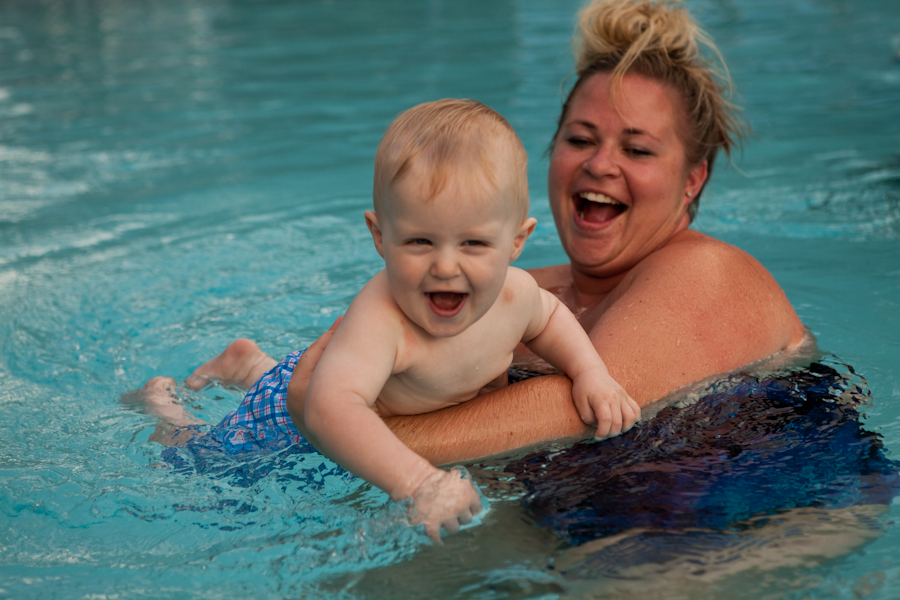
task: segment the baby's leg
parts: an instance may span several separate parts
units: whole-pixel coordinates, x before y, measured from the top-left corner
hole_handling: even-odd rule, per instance
[[[241,339],[233,342],[220,354],[197,369],[185,381],[185,387],[194,390],[198,390],[213,382],[228,386],[235,386],[248,389],[266,372],[276,365],[276,361],[261,351],[255,343],[247,339]],[[122,401],[131,404],[141,404],[144,411],[160,419],[165,423],[179,427],[202,424],[204,423],[189,414],[175,396],[177,382],[169,377],[154,377],[141,388],[122,396]]]

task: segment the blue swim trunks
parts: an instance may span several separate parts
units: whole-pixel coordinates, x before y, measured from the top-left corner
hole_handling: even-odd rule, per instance
[[[193,428],[196,434],[182,445],[166,448],[161,455],[176,472],[204,474],[227,478],[232,485],[248,487],[273,472],[278,471],[287,479],[304,482],[307,487],[322,486],[334,476],[352,480],[354,476],[337,465],[324,459],[294,426],[286,407],[287,390],[295,368],[305,350],[292,353],[260,378],[248,392],[237,409],[204,434],[201,427]]]
[[[294,425],[286,407],[287,390],[295,367],[305,350],[289,353],[283,361],[264,374],[248,392],[238,408],[227,416],[209,432],[222,444],[229,454],[282,447],[306,441]]]

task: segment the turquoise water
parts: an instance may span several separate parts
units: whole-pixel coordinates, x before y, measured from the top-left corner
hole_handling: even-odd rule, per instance
[[[500,1],[358,2],[166,1],[17,1],[0,3],[0,416],[0,598],[604,597],[653,592],[685,597],[892,598],[900,595],[898,508],[892,505],[869,529],[841,512],[811,519],[834,527],[824,532],[791,520],[784,526],[760,524],[754,537],[767,561],[740,547],[714,576],[647,571],[626,579],[572,581],[547,568],[548,561],[577,561],[553,533],[533,527],[517,501],[520,491],[491,468],[472,468],[494,501],[486,522],[433,548],[373,491],[335,473],[322,458],[287,455],[236,465],[244,471],[205,475],[173,474],[162,459],[162,448],[148,441],[155,421],[120,403],[121,394],[159,373],[182,378],[236,337],[252,337],[275,357],[308,344],[344,309],[360,285],[380,267],[360,214],[368,206],[374,148],[394,115],[414,103],[446,96],[477,98],[507,115],[529,150],[533,211],[540,223],[518,264],[529,268],[564,261],[546,204],[546,147],[560,104],[560,84],[573,68],[568,45],[577,2]],[[900,457],[900,64],[893,61],[900,43],[900,6],[897,2],[698,0],[688,4],[721,45],[755,134],[732,169],[721,164],[704,198],[696,227],[750,251],[772,271],[825,351],[854,366],[872,392],[864,427],[881,435],[891,456]],[[184,397],[194,413],[209,422],[221,418],[237,404],[240,392],[216,388]],[[778,551],[802,542],[833,553],[803,550],[788,561]],[[687,562],[707,566],[710,558],[695,554]]]

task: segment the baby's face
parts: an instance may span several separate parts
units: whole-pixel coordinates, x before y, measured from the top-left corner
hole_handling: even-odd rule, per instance
[[[503,287],[509,263],[517,257],[534,223],[533,218],[522,222],[510,189],[497,190],[479,180],[474,182],[451,178],[440,193],[426,201],[429,179],[415,167],[391,191],[380,214],[366,213],[377,247],[384,258],[391,291],[396,301],[408,318],[434,337],[447,337],[459,334],[483,316],[494,303]]]

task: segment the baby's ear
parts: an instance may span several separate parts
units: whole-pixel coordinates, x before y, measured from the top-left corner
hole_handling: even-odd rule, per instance
[[[378,218],[374,211],[368,209],[364,214],[367,226],[371,233],[376,250],[382,258],[384,257],[383,250],[383,235],[378,223]]]
[[[514,240],[513,251],[509,261],[511,263],[515,261],[522,252],[525,242],[534,230],[537,222],[536,218],[530,217],[524,220],[520,226],[516,236]]]

